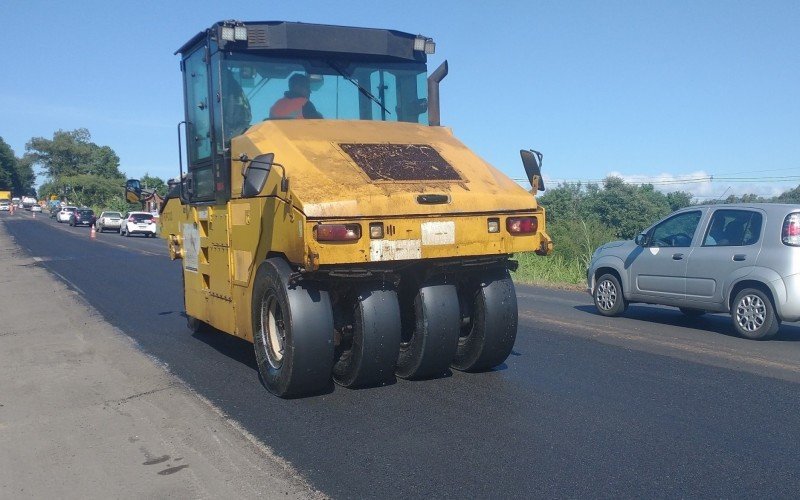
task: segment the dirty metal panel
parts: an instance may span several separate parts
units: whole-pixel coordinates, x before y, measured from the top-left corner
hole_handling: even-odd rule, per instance
[[[458,173],[433,147],[423,144],[386,144],[344,143],[339,145],[366,174],[374,181],[384,180],[389,181],[461,181],[462,179]]]

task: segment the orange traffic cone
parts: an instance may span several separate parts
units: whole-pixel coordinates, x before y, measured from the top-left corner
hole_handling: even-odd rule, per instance
[[[90,236],[91,239],[95,239],[96,237],[96,233],[95,226],[93,225],[91,225]]]

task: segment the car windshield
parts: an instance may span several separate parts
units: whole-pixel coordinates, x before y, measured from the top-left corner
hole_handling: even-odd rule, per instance
[[[152,220],[152,215],[148,214],[131,214],[129,218],[132,219],[137,222],[149,221]]]
[[[222,83],[224,136],[226,144],[233,136],[239,135],[251,125],[267,119],[284,118],[288,116],[270,116],[270,111],[280,99],[300,95],[290,91],[290,81],[304,80],[310,88],[309,100],[317,116],[304,107],[302,114],[306,117],[347,120],[399,121],[428,124],[426,64],[413,62],[369,62],[338,60],[268,59],[252,54],[231,53],[219,63],[220,79]]]

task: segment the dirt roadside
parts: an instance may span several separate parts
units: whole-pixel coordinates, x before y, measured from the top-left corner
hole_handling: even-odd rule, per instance
[[[16,246],[0,220],[0,451],[0,498],[322,498],[291,467],[204,400],[136,347],[133,341],[101,318],[81,297],[51,275]]]

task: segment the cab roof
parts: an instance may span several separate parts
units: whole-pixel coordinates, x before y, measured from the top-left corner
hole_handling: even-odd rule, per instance
[[[418,35],[392,30],[280,21],[255,21],[251,22],[229,21],[220,21],[193,37],[175,52],[185,57],[202,42],[208,39],[213,40],[219,45],[220,50],[241,52],[268,51],[277,55],[357,55],[368,58],[395,59],[399,61],[427,62],[425,50],[413,50]],[[221,35],[223,27],[235,27],[245,27],[247,31],[247,40],[223,40]]]

